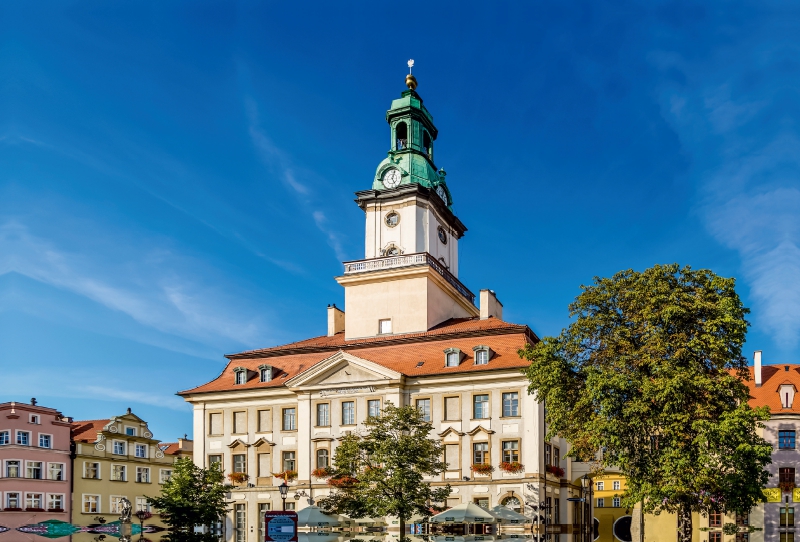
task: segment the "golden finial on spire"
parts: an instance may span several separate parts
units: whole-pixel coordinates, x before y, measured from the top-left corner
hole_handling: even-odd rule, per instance
[[[414,60],[410,59],[407,64],[409,68],[409,73],[406,77],[406,84],[409,89],[413,91],[417,88],[417,81],[411,72],[414,65]]]

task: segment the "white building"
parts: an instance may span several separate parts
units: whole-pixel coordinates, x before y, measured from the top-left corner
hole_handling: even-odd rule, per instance
[[[207,383],[180,393],[194,408],[195,463],[205,466],[220,460],[226,472],[244,472],[250,478],[232,493],[232,510],[226,526],[226,539],[238,542],[261,540],[259,510],[281,508],[276,474],[296,470],[286,507],[299,509],[331,491],[325,480],[313,477],[312,470],[328,465],[339,440],[390,401],[397,405],[417,405],[435,425],[432,437],[443,439],[448,470],[431,482],[453,486],[448,506],[471,500],[487,507],[504,504],[520,509],[522,503],[550,505],[551,531],[572,532],[571,465],[564,459],[568,445],[560,439],[544,442],[543,408],[527,394],[527,382],[520,370],[527,365],[517,354],[519,348],[539,340],[528,327],[502,321],[502,305],[491,290],[481,290],[477,307],[474,295],[458,280],[458,242],[467,230],[453,212],[453,201],[442,170],[435,168],[432,149],[438,133],[411,76],[406,90],[386,114],[391,128],[391,149],[375,173],[371,189],[357,193],[357,202],[366,215],[365,260],[344,263],[344,274],[336,279],[345,289],[345,312],[333,306],[327,308],[327,334],[295,343],[234,354],[222,374]],[[471,469],[480,463],[494,466],[494,473],[479,475]],[[503,472],[501,462],[522,464],[521,472]]]

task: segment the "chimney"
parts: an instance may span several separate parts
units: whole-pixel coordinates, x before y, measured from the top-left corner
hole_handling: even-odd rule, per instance
[[[761,387],[762,383],[762,351],[754,351],[754,371],[755,387]]]
[[[31,404],[32,406],[36,406],[37,405],[37,401],[36,398],[31,398]]]
[[[486,289],[480,291],[479,305],[480,303],[480,319],[483,320],[492,317],[502,320],[502,313],[503,307],[502,303],[498,300],[494,291]]]
[[[345,330],[345,312],[337,308],[335,304],[327,306],[327,335],[332,336]]]

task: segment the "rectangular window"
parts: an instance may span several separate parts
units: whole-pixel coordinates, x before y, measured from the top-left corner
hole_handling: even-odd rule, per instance
[[[118,514],[122,514],[122,500],[127,497],[121,496],[110,496],[110,508],[109,513]]]
[[[604,489],[604,483],[603,481],[600,481],[596,482],[596,490],[599,491],[603,491]]]
[[[63,481],[64,479],[64,464],[58,463],[48,463],[48,480]]]
[[[616,508],[618,508],[620,507],[620,503],[621,501],[619,497],[613,497],[612,502],[612,506]]]
[[[552,465],[555,466],[559,466],[560,461],[561,457],[560,450],[559,448],[554,446],[553,449]]]
[[[612,489],[615,490],[620,490],[620,481],[613,481],[612,484]]]
[[[779,449],[795,449],[796,433],[794,430],[779,430],[778,434],[779,438]]]
[[[327,403],[321,403],[317,405],[317,426],[324,427],[330,426],[330,405]]]
[[[127,455],[126,448],[126,442],[122,441],[113,441],[113,449],[112,453],[118,455]]]
[[[238,411],[233,413],[233,433],[240,434],[247,434],[247,416],[245,411]]]
[[[136,497],[135,504],[135,512],[142,511],[151,512],[151,507],[147,501],[147,497]]]
[[[749,533],[745,532],[738,532],[737,534],[736,532],[735,542],[749,542]]]
[[[52,448],[52,437],[51,435],[43,434],[39,434],[39,447],[42,448]]]
[[[546,505],[545,510],[545,524],[552,524],[552,517],[553,513],[552,498],[548,496],[545,501]]]
[[[489,463],[489,450],[488,443],[484,442],[478,443],[473,443],[473,464],[480,465]]]
[[[787,508],[786,506],[781,506],[779,510],[780,510],[780,527],[794,527],[794,507]]]
[[[555,498],[554,501],[553,516],[553,520],[555,524],[560,524],[560,498]]]
[[[271,477],[271,454],[267,453],[259,453],[258,456],[258,477]]]
[[[64,510],[64,495],[60,494],[50,494],[48,497],[48,510],[54,511],[59,510]]]
[[[208,465],[210,466],[216,464],[221,464],[222,462],[222,455],[213,454],[208,456]]]
[[[460,446],[457,444],[447,444],[444,446],[445,450],[445,461],[447,465],[447,470],[460,470]]]
[[[84,463],[84,478],[93,479],[100,479],[100,463],[89,463]]]
[[[271,509],[270,503],[259,503],[259,535],[258,540],[262,541],[266,540],[265,533],[265,513]]]
[[[150,483],[150,467],[136,467],[136,482],[143,483]]]
[[[16,441],[17,445],[21,445],[26,446],[30,445],[30,433],[26,431],[17,431],[16,434],[17,439]]]
[[[780,542],[794,542],[794,533],[790,532],[781,532],[780,535]],[[719,542],[721,541],[717,541],[715,542]]]
[[[514,417],[519,416],[519,396],[518,392],[511,392],[507,393],[503,393],[502,397],[503,401],[503,417]]]
[[[377,399],[367,401],[368,409],[368,417],[376,417],[380,416],[381,402]]]
[[[113,464],[111,468],[111,480],[118,481],[126,481],[126,466],[124,465]]]
[[[416,399],[416,407],[418,411],[422,414],[422,419],[427,422],[431,422],[431,403],[430,399]]]
[[[43,505],[44,503],[43,498],[43,494],[39,493],[27,493],[26,496],[26,509],[43,509]]]
[[[512,441],[502,441],[502,452],[503,462],[519,462],[519,441],[516,440]]]
[[[478,497],[473,499],[473,502],[480,507],[488,510],[489,506],[489,498],[487,497]]]
[[[125,427],[125,435],[128,436],[136,436],[137,434],[136,428],[132,427]]]
[[[488,364],[489,360],[489,352],[485,349],[480,349],[475,352],[475,365],[484,365]]]
[[[289,501],[285,503],[286,509],[287,510],[292,510],[292,511],[296,509],[296,503],[297,502]]]
[[[709,535],[709,542],[722,542],[722,533],[718,531],[716,532],[710,532]]]
[[[27,465],[27,478],[32,479],[43,479],[43,463],[38,461],[28,461],[26,467]]]
[[[11,478],[16,478],[21,476],[21,465],[20,461],[16,460],[8,460],[5,462],[6,466],[6,471],[5,476]]]
[[[788,483],[795,484],[795,468],[787,467],[779,468],[779,483]]]
[[[603,508],[604,506],[604,498],[598,498],[597,501],[597,508]]]
[[[9,445],[10,443],[10,432],[8,431],[0,431],[0,445]]]
[[[459,365],[460,357],[460,352],[448,352],[446,355],[446,367],[456,367]]]
[[[29,423],[34,424],[40,424],[40,418],[38,415],[32,414],[29,417]]]
[[[329,454],[329,450],[325,449],[318,449],[316,452],[316,464],[317,468],[326,468],[329,466],[330,462]]]
[[[235,454],[232,456],[233,464],[233,472],[237,472],[246,473],[246,454]]]
[[[722,527],[722,514],[719,512],[709,512],[709,527]]]
[[[283,408],[283,422],[282,427],[284,431],[289,431],[296,430],[296,408]]]
[[[135,447],[135,457],[140,458],[146,458],[148,457],[147,452],[147,445],[143,444],[136,444]]]
[[[545,443],[544,446],[544,450],[545,456],[544,461],[545,465],[551,465],[552,463],[552,447],[549,443]]]
[[[266,409],[264,410],[258,410],[258,432],[272,432],[272,416],[271,409]]]
[[[16,492],[6,492],[6,504],[5,508],[10,509],[16,509],[21,508],[20,494]]]
[[[247,370],[237,370],[239,371],[235,371],[235,384],[237,385],[241,385],[246,383],[247,382],[248,372]]]
[[[159,483],[163,484],[169,481],[173,473],[173,469],[160,469],[159,472]]]
[[[100,500],[100,495],[83,495],[83,513],[100,513],[100,508],[99,504]]]
[[[460,397],[456,396],[451,397],[445,397],[444,402],[444,419],[448,421],[456,421],[461,419],[460,404]]]
[[[223,435],[223,418],[222,413],[210,413],[209,416],[209,435]]]
[[[392,333],[392,326],[391,319],[383,319],[379,321],[379,334],[388,334]]]
[[[355,403],[352,401],[343,401],[342,404],[342,425],[355,425]]]
[[[296,452],[292,451],[284,451],[283,454],[283,471],[296,471]]]
[[[489,394],[482,394],[480,395],[475,395],[473,398],[474,407],[473,412],[473,419],[485,419],[489,418]]]

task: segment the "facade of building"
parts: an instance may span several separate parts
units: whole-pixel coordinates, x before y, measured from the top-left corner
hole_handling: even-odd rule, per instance
[[[439,132],[416,90],[416,81],[409,75],[407,91],[394,101],[386,117],[390,127],[390,150],[375,172],[370,189],[356,193],[357,203],[366,216],[365,259],[344,263],[344,273],[335,279],[344,287],[345,309],[327,307],[327,334],[285,345],[232,354],[223,373],[211,381],[180,393],[194,408],[194,460],[201,467],[220,461],[226,473],[240,472],[245,479],[231,495],[231,512],[225,524],[225,540],[254,541],[260,538],[260,511],[282,507],[277,487],[285,476],[292,481],[286,508],[299,508],[331,491],[325,480],[313,477],[313,470],[329,465],[339,440],[388,403],[417,406],[434,425],[433,437],[442,439],[448,470],[430,482],[453,486],[448,506],[469,501],[488,507],[504,504],[533,515],[541,507],[553,533],[562,531],[562,541],[572,540],[573,505],[565,500],[577,494],[570,481],[570,462],[564,459],[568,446],[561,438],[545,442],[543,408],[528,393],[518,349],[539,340],[528,327],[502,321],[502,305],[491,290],[480,290],[479,300],[459,279],[458,243],[467,230],[454,212],[454,204],[444,171],[434,165],[434,145]],[[506,473],[501,467],[516,463],[520,470]]]
[[[73,467],[75,474],[73,489],[72,524],[87,525],[105,521],[112,521],[118,518],[121,511],[121,499],[126,498],[132,503],[134,511],[145,510],[153,512],[153,516],[147,523],[163,526],[156,511],[150,509],[145,498],[160,495],[161,485],[172,475],[172,466],[180,451],[177,443],[162,445],[166,450],[159,446],[159,441],[154,438],[146,422],[128,410],[126,414],[102,420],[76,421],[72,423],[72,436],[74,447],[74,458]],[[184,441],[184,446],[190,445],[190,441]],[[164,453],[172,448],[172,453]]]
[[[70,453],[70,420],[54,409],[38,406],[34,398],[30,404],[10,402],[0,404],[0,500],[0,525],[12,528],[49,519],[70,520],[70,484],[72,480]]]

